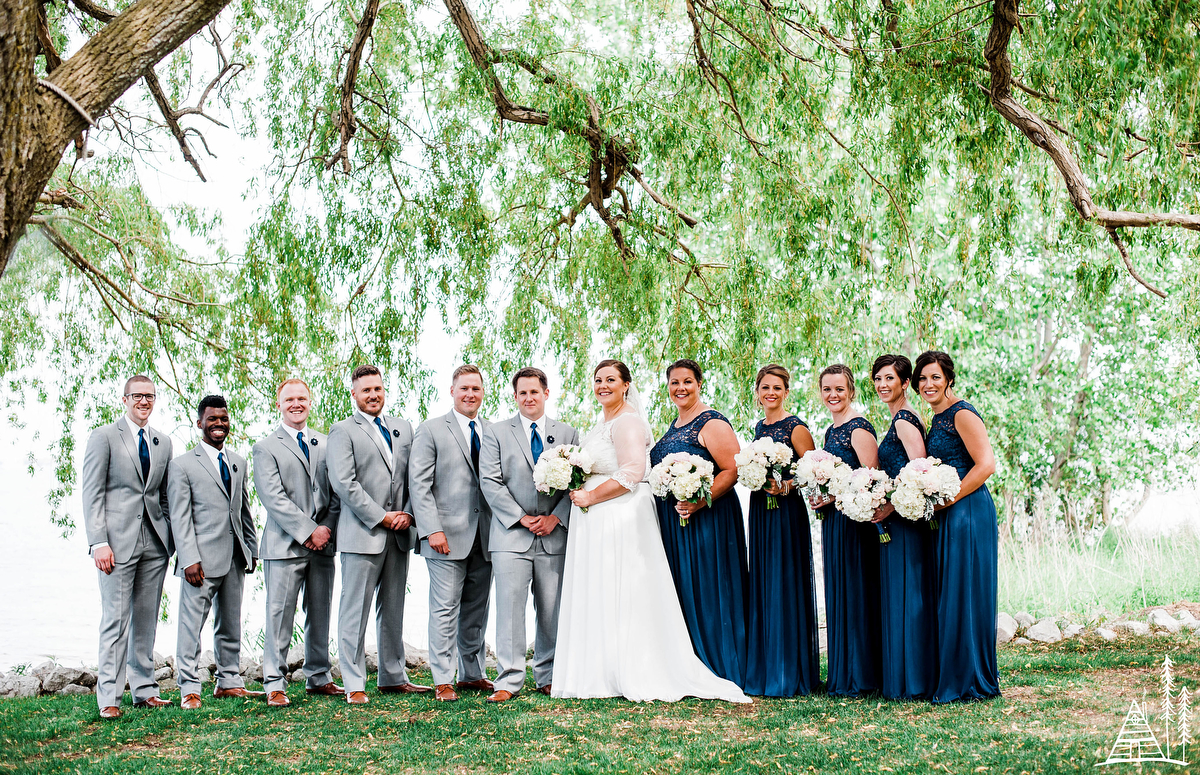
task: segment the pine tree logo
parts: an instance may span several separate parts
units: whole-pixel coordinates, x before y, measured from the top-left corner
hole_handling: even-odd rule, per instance
[[[1150,704],[1133,700],[1121,729],[1106,760],[1095,766],[1157,762],[1187,765],[1187,746],[1192,742],[1191,731],[1192,714],[1188,689],[1185,685],[1176,693],[1172,671],[1173,663],[1166,655],[1162,666],[1160,712],[1164,734],[1165,750],[1149,724],[1147,712]],[[1172,758],[1172,720],[1174,725],[1178,758]]]

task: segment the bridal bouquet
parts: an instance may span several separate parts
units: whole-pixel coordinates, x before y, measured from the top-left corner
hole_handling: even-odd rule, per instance
[[[780,487],[789,473],[788,469],[793,460],[793,451],[789,445],[764,437],[754,441],[735,455],[738,474],[738,482],[752,491],[762,490],[769,478]],[[775,495],[767,495],[767,508],[773,510],[778,508],[778,501]]]
[[[648,481],[653,494],[662,499],[672,494],[677,500],[695,503],[702,501],[711,506],[712,501],[711,490],[714,479],[714,469],[712,463],[698,456],[687,453],[674,453],[667,456],[649,471]],[[687,517],[680,515],[680,527],[687,526]]]
[[[532,471],[536,490],[554,496],[558,491],[579,489],[592,472],[595,462],[591,454],[576,445],[559,445],[543,451]]]
[[[818,449],[806,452],[792,468],[793,477],[797,486],[803,488],[805,495],[810,501],[818,497],[833,494],[839,483],[848,479],[852,469],[838,457],[824,450]],[[818,519],[823,518],[819,511]]]
[[[934,529],[938,525],[933,518],[935,506],[944,504],[958,495],[961,488],[961,481],[955,468],[942,462],[937,458],[928,457],[912,460],[903,467],[894,482],[896,488],[890,497],[894,509],[900,516],[913,521],[927,520]]]
[[[862,467],[852,471],[846,479],[838,481],[835,487],[831,488],[837,510],[853,521],[866,523],[871,522],[877,509],[883,505],[891,489],[891,480],[884,471],[866,467]],[[876,524],[881,544],[891,541],[890,536],[880,525]]]

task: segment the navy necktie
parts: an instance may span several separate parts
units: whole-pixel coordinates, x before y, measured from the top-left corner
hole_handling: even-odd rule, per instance
[[[297,431],[297,438],[300,448],[303,453],[306,460],[311,462],[310,452],[304,440],[302,431]]]
[[[471,457],[476,474],[479,469],[479,460],[481,444],[476,428],[476,422],[472,419],[469,424],[471,431],[470,445]]]
[[[389,451],[393,451],[392,438],[380,417],[376,417],[375,422],[387,445]]]
[[[224,458],[223,452],[219,452],[218,457],[219,468],[223,484],[227,492],[231,497],[232,490],[231,483],[231,477],[229,469]]]
[[[535,465],[539,460],[540,456],[543,451],[543,444],[540,436],[538,432],[536,423],[531,423],[531,430],[530,447]]]
[[[148,481],[148,478],[151,467],[151,459],[148,445],[146,441],[144,429],[139,429],[139,455],[144,481]]]

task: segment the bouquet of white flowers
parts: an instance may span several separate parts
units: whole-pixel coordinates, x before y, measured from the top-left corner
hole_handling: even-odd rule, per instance
[[[840,512],[853,521],[866,523],[873,520],[876,510],[883,505],[891,488],[891,480],[884,471],[867,467],[852,470],[848,478],[839,481],[830,491],[835,497],[835,505]],[[876,524],[881,544],[891,541],[890,536],[880,525]]]
[[[754,441],[735,455],[739,482],[753,492],[764,488],[768,479],[773,480],[780,487],[789,473],[788,469],[794,457],[791,447],[764,436]],[[777,496],[768,495],[767,509],[778,509]]]
[[[839,484],[849,478],[851,468],[838,457],[822,449],[816,449],[807,451],[791,469],[796,486],[803,488],[805,496],[811,501],[821,496],[832,495]],[[817,511],[817,518],[822,519],[823,515]]]
[[[712,501],[711,490],[714,479],[714,469],[712,463],[696,455],[685,453],[674,453],[667,456],[649,471],[648,480],[651,490],[655,496],[662,498],[672,495],[678,500],[695,503],[702,501],[711,506]],[[680,526],[687,526],[687,517],[680,515]]]
[[[927,520],[933,529],[937,524],[933,518],[935,506],[944,504],[956,497],[961,489],[961,481],[955,468],[932,457],[914,459],[903,467],[894,481],[895,489],[890,497],[893,507],[900,516],[913,521]]]
[[[543,452],[533,470],[533,477],[536,489],[540,492],[555,495],[558,491],[579,489],[587,478],[592,473],[595,462],[590,454],[577,445],[558,445]]]

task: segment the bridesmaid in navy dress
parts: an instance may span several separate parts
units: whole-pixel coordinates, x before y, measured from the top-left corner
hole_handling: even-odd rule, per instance
[[[858,696],[879,691],[881,687],[881,635],[879,569],[880,538],[876,526],[852,521],[834,508],[832,497],[811,503],[823,511],[822,535],[828,650],[827,692],[832,696]],[[826,368],[820,375],[821,400],[831,412],[834,424],[826,430],[823,448],[853,467],[878,467],[878,452],[874,427],[851,407],[855,392],[852,371],[846,366],[839,364]]]
[[[703,375],[700,365],[687,359],[674,362],[666,371],[669,393],[678,410],[678,417],[651,450],[651,461],[654,466],[670,453],[683,452],[697,455],[714,463],[715,474],[712,489],[712,506],[677,501],[671,496],[657,501],[662,538],[683,613],[697,655],[715,674],[744,687],[747,661],[746,618],[747,552],[742,508],[733,488],[738,477],[734,457],[741,447],[728,420],[700,400]],[[687,526],[680,526],[680,516],[688,516]]]
[[[749,524],[750,547],[748,601],[748,665],[744,690],[747,694],[781,697],[810,694],[820,683],[818,629],[813,573],[812,544],[809,518],[805,503],[788,481],[781,487],[770,481],[766,490],[751,492]],[[756,426],[755,439],[767,437],[791,447],[797,459],[815,446],[806,423],[784,410],[791,376],[783,366],[771,363],[757,372],[755,394],[766,415]],[[768,494],[777,496],[778,508],[767,508]]]
[[[935,412],[927,439],[927,453],[956,468],[963,482],[959,494],[950,505],[938,507],[940,528],[936,531],[936,570],[938,674],[931,701],[938,703],[982,699],[1000,695],[996,650],[998,524],[995,506],[985,483],[995,469],[995,457],[983,422],[975,408],[954,394],[955,375],[953,361],[945,352],[927,351],[916,360],[916,390]]]
[[[931,699],[936,678],[935,623],[936,606],[933,587],[935,563],[934,534],[928,523],[911,521],[895,515],[890,502],[879,509],[879,517],[887,519],[891,541],[880,548],[881,611],[882,619],[882,694],[889,699]],[[912,365],[906,356],[888,354],[875,359],[872,375],[876,392],[887,407],[892,419],[889,429],[879,447],[880,466],[890,477],[895,478],[907,462],[926,456],[924,427],[908,401],[907,392],[912,376]]]

